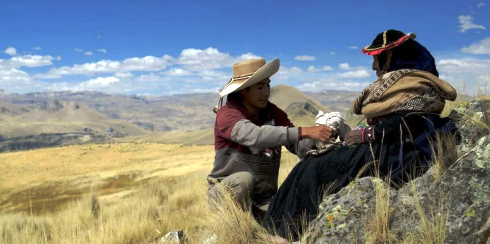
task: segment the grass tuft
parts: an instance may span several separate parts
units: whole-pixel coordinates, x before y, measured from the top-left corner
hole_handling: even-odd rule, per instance
[[[458,141],[457,136],[445,133],[437,133],[436,136],[435,141],[431,141],[430,145],[432,153],[432,165],[435,169],[432,171],[434,179],[437,181],[442,177],[449,167],[457,161],[459,157],[459,152],[457,147]]]

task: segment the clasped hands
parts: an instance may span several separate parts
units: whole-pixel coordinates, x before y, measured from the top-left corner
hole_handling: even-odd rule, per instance
[[[327,126],[321,125],[317,126],[307,127],[302,127],[301,130],[301,134],[302,138],[310,139],[318,141],[325,142],[328,140],[332,139],[334,133],[333,129]],[[360,130],[351,130],[346,134],[345,138],[345,142],[348,146],[362,143],[363,142],[362,133]]]

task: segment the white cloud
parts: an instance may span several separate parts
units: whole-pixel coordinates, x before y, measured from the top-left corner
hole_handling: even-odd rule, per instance
[[[310,72],[315,73],[316,72],[320,72],[320,70],[311,65],[312,66],[308,66],[307,69],[307,71]]]
[[[336,52],[332,51],[331,50],[330,55],[336,55]]]
[[[53,83],[47,87],[47,90],[60,91],[89,91],[87,90],[98,91],[102,90],[105,92],[121,93],[122,89],[121,88],[131,84],[127,83],[128,84],[121,84],[120,79],[115,77],[110,76],[108,77],[99,77],[83,82],[77,83],[73,83],[63,82]]]
[[[39,46],[36,46],[31,49],[35,50],[41,50],[43,49]]]
[[[490,55],[490,37],[486,38],[481,41],[473,44],[468,47],[463,47],[462,50],[463,53],[476,54],[485,54]]]
[[[107,53],[107,50],[105,49],[99,49],[97,50],[98,52]]]
[[[261,58],[251,53],[247,53],[233,58],[230,54],[221,52],[215,48],[210,47],[203,50],[199,49],[190,48],[182,51],[179,57],[176,61],[177,64],[183,65],[185,69],[193,71],[197,71],[213,69],[218,69],[226,67],[231,67],[235,63],[243,61],[248,59],[252,59]]]
[[[93,52],[89,51],[83,53],[86,55],[93,55]]]
[[[468,92],[468,89],[474,92],[477,87],[488,83],[486,77],[490,72],[490,59],[480,60],[482,59],[466,58],[461,59],[443,59],[436,63],[441,76],[450,77],[453,79],[449,81],[454,81],[464,83],[467,90],[463,92]]]
[[[462,15],[458,16],[460,27],[460,32],[464,33],[468,30],[473,29],[481,29],[485,30],[486,28],[482,25],[478,25],[474,23],[473,22],[473,17],[469,15]]]
[[[352,69],[349,64],[350,63],[340,63],[338,67],[343,70],[348,70]]]
[[[328,66],[325,66],[321,69],[324,71],[330,71],[334,69],[332,67],[327,65]]]
[[[20,56],[12,57],[10,60],[18,66],[33,67],[38,67],[52,65],[51,61],[56,58],[54,58],[50,56],[30,55],[22,55],[24,56]]]
[[[5,59],[0,59],[0,69],[18,68],[23,67],[39,67],[53,65],[52,60],[57,60],[62,58],[58,56],[59,57],[53,58],[52,56],[28,55],[24,55],[20,56],[15,56],[9,59],[3,60]]]
[[[179,68],[174,68],[170,70],[169,70],[163,73],[170,76],[189,76],[193,75],[193,73],[183,69]]]
[[[477,75],[484,74],[490,71],[490,60],[482,60],[470,58],[463,59],[444,59],[440,60],[437,64],[439,70],[443,72],[452,73],[468,73]]]
[[[209,81],[217,85],[222,85],[230,79],[231,73],[225,73],[221,71],[211,70],[203,70],[198,73],[198,76],[203,80]]]
[[[347,90],[352,91],[361,90],[371,84],[368,82],[357,82],[353,81],[337,82],[326,79],[320,79],[318,80],[313,82],[307,83],[302,84],[296,87],[300,90],[305,91],[316,92],[326,90]]]
[[[120,78],[127,78],[134,77],[134,75],[132,73],[128,72],[118,72],[113,76]]]
[[[300,68],[295,66],[289,68],[287,67],[281,66],[278,72],[277,73],[277,78],[280,79],[287,79],[291,76],[294,76],[302,73],[304,71]]]
[[[6,48],[4,52],[9,55],[14,56],[17,54],[17,50],[13,47],[10,47]]]
[[[302,61],[312,61],[316,60],[316,57],[309,55],[300,55],[302,56],[297,56],[296,55],[295,60]]]
[[[112,83],[119,82],[120,80],[119,78],[113,77],[97,77],[97,78],[89,80],[80,84],[81,87],[86,87],[103,86],[101,87],[107,86]]]
[[[337,76],[340,78],[352,79],[357,78],[367,78],[371,76],[371,74],[365,70],[357,70],[355,71],[350,71],[338,74]]]
[[[171,65],[172,57],[168,55],[164,55],[161,57],[147,56],[140,58],[136,57],[132,58],[128,58],[123,61],[120,67],[122,71],[159,71],[164,69],[168,66]]]
[[[244,54],[240,55],[237,59],[238,61],[242,61],[252,59],[257,59],[261,58],[261,57],[249,52],[249,53]]]
[[[349,46],[349,49],[358,49],[360,47],[356,46]]]
[[[159,57],[148,56],[140,58],[128,58],[122,61],[102,60],[96,62],[80,64],[76,64],[71,67],[65,66],[59,68],[51,69],[47,74],[36,74],[35,77],[41,79],[55,79],[63,77],[61,76],[74,75],[90,75],[100,73],[130,72],[133,71],[157,71],[165,69],[170,63],[172,57],[166,55]]]
[[[78,52],[83,52],[83,49],[77,48],[75,48],[75,51]]]
[[[18,86],[18,82],[27,82],[31,81],[31,76],[30,78],[29,74],[24,71],[18,69],[12,68],[8,69],[0,69],[0,84],[3,86],[7,85],[11,87],[14,83]]]
[[[477,8],[481,8],[485,6],[486,4],[484,2],[480,2],[479,4],[478,2]]]
[[[136,81],[143,82],[154,82],[161,81],[164,77],[159,76],[152,73],[151,73],[147,75],[142,75],[139,77],[138,77]]]

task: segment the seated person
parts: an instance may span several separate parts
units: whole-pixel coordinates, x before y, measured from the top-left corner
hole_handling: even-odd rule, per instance
[[[364,48],[363,52],[374,57],[372,67],[379,78],[361,92],[353,105],[354,113],[364,115],[369,126],[348,132],[345,138],[346,146],[340,146],[324,154],[309,156],[295,166],[274,197],[264,218],[263,225],[283,237],[292,236],[295,240],[300,233],[302,216],[309,222],[318,215],[317,208],[323,197],[323,191],[328,187],[331,193],[335,193],[358,176],[362,177],[379,175],[385,179],[389,178],[395,187],[426,171],[432,155],[430,140],[435,140],[436,133],[458,133],[452,119],[439,117],[447,100],[454,101],[457,95],[455,89],[446,82],[438,78],[438,73],[433,57],[427,49],[414,40],[415,34],[408,34],[395,30],[388,30],[379,34],[370,45]]]
[[[279,70],[279,60],[275,59],[266,64],[265,59],[252,59],[233,65],[233,76],[225,87],[220,93],[220,100],[215,112],[217,112],[214,130],[215,138],[215,157],[214,166],[207,179],[209,183],[208,196],[212,207],[220,201],[220,189],[227,189],[231,194],[232,198],[246,209],[250,209],[258,220],[265,212],[271,199],[276,193],[278,186],[278,178],[281,155],[281,147],[285,146],[291,152],[297,155],[303,155],[318,141],[325,141],[332,136],[332,129],[326,126],[296,127],[288,119],[287,114],[269,101],[270,93],[270,77]],[[227,97],[226,105],[220,107],[224,97]],[[218,183],[223,187],[218,187]]]

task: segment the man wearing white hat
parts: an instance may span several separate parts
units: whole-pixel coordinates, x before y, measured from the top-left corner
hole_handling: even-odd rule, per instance
[[[217,112],[214,130],[215,138],[215,160],[213,170],[208,176],[209,187],[208,195],[211,202],[218,200],[220,188],[215,185],[219,183],[229,190],[233,198],[245,208],[252,207],[252,211],[256,217],[260,218],[266,211],[270,201],[277,191],[279,167],[281,155],[281,147],[285,146],[289,151],[299,156],[303,155],[318,141],[326,141],[332,137],[332,129],[326,126],[296,127],[289,120],[286,113],[268,101],[270,94],[270,77],[278,71],[280,64],[279,59],[275,59],[267,63],[263,58],[244,61],[233,65],[233,76],[220,93],[220,102],[214,112]],[[225,105],[221,107],[224,96],[228,97]]]

